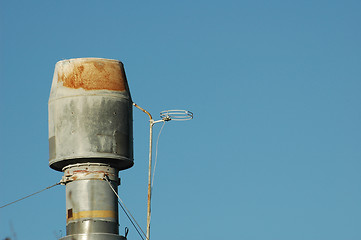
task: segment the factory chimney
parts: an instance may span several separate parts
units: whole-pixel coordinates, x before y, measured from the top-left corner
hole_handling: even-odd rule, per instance
[[[66,186],[66,236],[61,240],[125,240],[127,236],[119,236],[118,209],[118,201],[116,196],[109,186],[107,180],[116,191],[120,181],[118,171],[133,167],[133,140],[132,117],[132,102],[123,66],[121,61],[96,58],[80,58],[60,61],[56,64],[49,101],[49,164],[52,169],[64,172],[63,182]]]

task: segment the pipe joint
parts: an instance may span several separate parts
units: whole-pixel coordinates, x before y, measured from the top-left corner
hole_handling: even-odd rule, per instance
[[[110,165],[102,164],[86,163],[88,164],[80,164],[68,165],[67,167],[63,168],[64,175],[61,182],[64,184],[66,184],[73,181],[84,180],[100,180],[102,181],[107,177],[109,181],[117,183],[117,185],[120,185],[120,179],[118,176],[118,170],[109,166]]]

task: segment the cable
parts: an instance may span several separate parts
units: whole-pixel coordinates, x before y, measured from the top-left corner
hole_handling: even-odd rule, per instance
[[[28,195],[24,197],[9,203],[2,206],[0,206],[0,208],[3,208],[15,203],[25,199],[29,197],[33,196],[37,194],[53,187],[61,184],[61,182],[55,184],[45,188],[32,194]]]
[[[143,240],[144,240],[143,236],[141,234],[131,219],[127,213],[124,208],[121,204],[119,200],[118,199],[118,203],[121,207],[127,216],[128,218],[131,222],[134,228],[135,228],[139,235],[142,239]],[[143,232],[142,229],[141,231]]]
[[[152,179],[151,184],[151,188],[153,191],[153,186],[155,173],[157,161],[158,153],[158,145],[160,136],[164,126],[165,126],[166,121],[163,121],[163,124],[160,130],[157,138],[156,147],[155,161],[154,165]]]
[[[117,197],[118,198],[118,202],[121,207],[136,230],[142,239],[144,240],[143,236],[142,236],[132,220],[133,218],[133,221],[134,220],[137,225],[143,234],[145,236],[146,236],[144,232],[139,225],[128,209],[126,207],[124,203],[115,190],[111,185],[108,179],[108,176],[106,175],[105,179],[112,190]],[[132,219],[130,217],[129,216],[130,215],[132,218]],[[128,212],[130,214],[128,215]],[[124,208],[123,206],[124,204]]]
[[[146,235],[131,213],[126,206],[115,190],[110,183],[110,182],[107,175],[106,174],[104,179],[107,181],[107,182],[111,189],[117,197],[118,198],[118,202],[121,207],[128,218],[140,236],[143,240],[144,240],[143,236],[141,234],[138,229],[139,228],[141,232],[142,232],[145,237],[145,238],[149,240],[146,236]],[[134,221],[138,227],[138,228],[135,226]],[[130,214],[131,218],[129,217]],[[133,218],[134,222],[132,220]],[[124,208],[123,206],[124,204]],[[129,215],[128,214],[129,212]]]
[[[154,164],[152,177],[151,184],[151,197],[153,193],[153,191],[154,179],[157,162],[158,156],[158,145],[160,136],[162,132],[163,128],[165,125],[166,121],[163,121],[163,124],[160,130],[157,138],[156,147],[155,161]]]

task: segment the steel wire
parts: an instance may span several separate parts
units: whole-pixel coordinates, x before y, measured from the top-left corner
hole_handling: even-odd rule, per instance
[[[151,192],[152,194],[153,189],[154,181],[155,172],[157,163],[158,153],[158,145],[160,136],[165,125],[166,121],[163,121],[163,124],[160,130],[157,138],[156,147],[155,161],[153,169],[153,173],[152,177],[151,186],[152,191]]]
[[[26,196],[21,198],[9,203],[2,206],[0,206],[0,209],[8,206],[15,203],[30,197],[40,193],[44,191],[53,187],[61,184],[61,182],[59,182],[55,184],[45,188],[41,190]]]
[[[148,240],[150,239],[146,237],[146,235],[138,223],[133,216],[124,203],[120,197],[112,186],[109,180],[107,174],[104,179],[105,179],[113,192],[117,197],[118,198],[118,202],[121,207],[128,218],[142,239],[144,240],[143,236],[141,234],[138,229],[141,231],[146,239]],[[136,227],[135,225],[135,223],[138,227],[139,228]],[[133,223],[132,218],[134,221]],[[129,212],[129,216],[128,214]]]

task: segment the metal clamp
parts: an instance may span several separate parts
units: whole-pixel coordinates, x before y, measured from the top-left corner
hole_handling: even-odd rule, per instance
[[[88,164],[78,164],[70,165],[66,167],[63,169],[64,175],[61,180],[62,184],[65,184],[73,181],[82,180],[103,180],[107,176],[109,180],[110,181],[117,182],[119,186],[120,184],[120,180],[118,176],[118,170],[109,166],[110,165],[102,164],[86,163]]]

